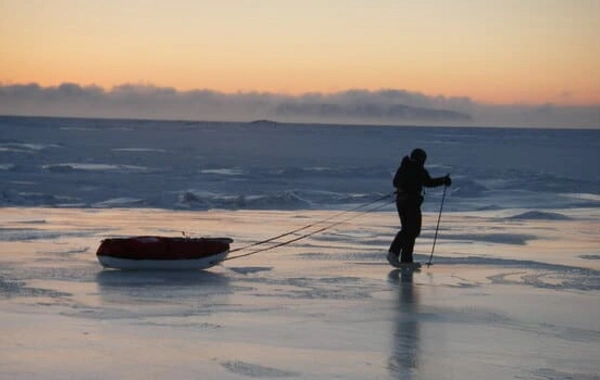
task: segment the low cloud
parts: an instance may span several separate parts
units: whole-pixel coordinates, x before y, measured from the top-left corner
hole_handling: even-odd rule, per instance
[[[0,85],[0,115],[25,115],[114,118],[145,118],[187,120],[248,121],[259,119],[270,119],[282,122],[314,122],[321,123],[445,125],[589,128],[600,128],[600,105],[575,107],[559,106],[553,104],[531,105],[493,105],[478,103],[467,97],[432,96],[404,90],[390,89],[376,91],[360,90],[348,90],[330,94],[312,93],[297,95],[252,92],[224,93],[208,90],[179,91],[173,88],[134,84],[123,84],[108,90],[94,85],[86,86],[65,82],[59,86],[44,87],[33,83]]]

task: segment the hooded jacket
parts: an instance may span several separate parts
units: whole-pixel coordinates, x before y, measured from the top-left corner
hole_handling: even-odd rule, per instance
[[[416,160],[412,160],[409,156],[405,156],[393,179],[393,184],[397,191],[398,197],[402,197],[408,199],[420,199],[423,191],[423,187],[435,187],[443,185],[445,182],[445,177],[432,178],[422,164]]]

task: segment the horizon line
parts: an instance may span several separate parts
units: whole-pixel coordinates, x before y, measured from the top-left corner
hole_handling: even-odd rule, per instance
[[[92,82],[87,84],[71,81],[62,81],[57,84],[44,84],[34,81],[24,82],[0,81],[0,89],[10,87],[22,87],[35,86],[42,89],[59,89],[66,86],[76,86],[82,89],[98,89],[107,94],[111,94],[121,89],[150,89],[168,92],[174,92],[178,94],[211,93],[227,96],[244,95],[253,95],[272,96],[286,98],[299,98],[313,96],[325,96],[323,97],[356,93],[379,94],[390,92],[403,93],[414,96],[422,96],[426,98],[446,100],[460,100],[475,103],[482,106],[501,106],[532,107],[549,106],[573,108],[579,108],[600,107],[600,101],[585,103],[573,103],[556,101],[530,102],[516,100],[512,102],[494,102],[479,100],[468,95],[457,96],[440,93],[433,94],[404,88],[382,87],[375,89],[360,87],[350,87],[343,89],[330,91],[320,90],[297,92],[282,92],[267,90],[246,90],[226,91],[204,87],[186,89],[168,85],[159,85],[151,82],[135,81],[127,82],[106,86]]]
[[[544,130],[570,130],[593,131],[600,131],[600,128],[590,127],[570,127],[526,126],[465,124],[429,124],[425,123],[421,124],[417,123],[412,124],[406,123],[399,123],[395,124],[374,122],[370,124],[362,122],[351,123],[349,122],[334,122],[312,121],[303,122],[287,121],[280,121],[267,119],[245,120],[221,120],[173,118],[130,117],[92,116],[88,117],[82,116],[65,116],[34,114],[29,115],[23,114],[4,114],[0,113],[0,118],[29,118],[52,119],[87,120],[118,121],[138,121],[142,122],[149,121],[171,122],[178,123],[203,123],[226,124],[253,124],[258,125],[263,124],[278,125],[301,126],[348,127],[378,127],[401,128],[444,128],[479,129]]]

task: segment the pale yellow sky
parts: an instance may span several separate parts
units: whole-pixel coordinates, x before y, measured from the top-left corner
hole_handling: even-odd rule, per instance
[[[69,82],[85,85],[93,84],[107,88],[124,83],[141,83],[175,87],[180,90],[209,89],[225,92],[250,91],[296,94],[307,92],[333,92],[356,88],[372,90],[392,88],[420,92],[428,95],[467,96],[479,102],[506,104],[513,103],[600,104],[600,0],[301,0],[165,0],[0,0],[0,83],[36,83],[46,86]]]

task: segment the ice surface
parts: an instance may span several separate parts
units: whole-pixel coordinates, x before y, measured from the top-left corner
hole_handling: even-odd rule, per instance
[[[266,252],[227,261],[211,270],[182,272],[102,270],[93,253],[104,237],[187,232],[188,236],[232,236],[234,249],[264,239],[322,220],[336,221],[337,211],[213,211],[191,212],[148,209],[85,209],[5,208],[0,211],[0,224],[8,238],[0,239],[0,377],[37,379],[148,378],[155,377],[225,379],[254,378],[353,379],[376,378],[455,379],[555,378],[594,379],[600,371],[600,265],[597,233],[599,212],[588,209],[559,211],[570,218],[499,219],[495,213],[445,213],[432,265],[412,274],[389,267],[384,259],[389,241],[393,238],[397,222],[395,212],[368,213],[306,239]],[[423,236],[417,242],[417,260],[427,261],[437,214],[425,213]],[[579,233],[556,236],[556,231],[576,229]],[[488,231],[498,232],[498,239],[485,238]],[[26,239],[14,239],[14,233],[25,233]],[[514,235],[531,237],[515,243]],[[468,234],[480,230],[484,238]]]
[[[392,192],[392,177],[402,157],[418,146],[428,150],[428,169],[433,176],[452,175],[453,185],[448,192],[448,210],[457,211],[518,208],[526,206],[536,211],[577,207],[600,208],[600,130],[564,130],[480,128],[438,128],[312,125],[154,121],[0,117],[0,204],[5,206],[122,207],[114,199],[138,199],[126,206],[174,209],[342,209],[371,200]],[[432,212],[440,200],[441,189],[427,190],[425,208]]]
[[[599,379],[600,367],[600,143],[600,131],[299,125],[0,117],[0,322],[0,379],[174,378],[181,379],[301,378],[306,379]],[[452,174],[431,267],[412,273],[389,268],[385,256],[399,223],[393,203],[391,179],[401,158],[417,146],[428,151],[428,168],[433,176]],[[248,250],[234,251],[231,259],[206,271],[182,272],[103,270],[94,253],[104,238],[146,235],[232,237],[234,250],[284,234],[281,238],[251,249],[269,248],[286,241],[291,243],[241,258]],[[416,260],[429,261],[442,193],[441,189],[426,189],[422,235],[417,241]],[[319,231],[303,240],[291,240]]]

